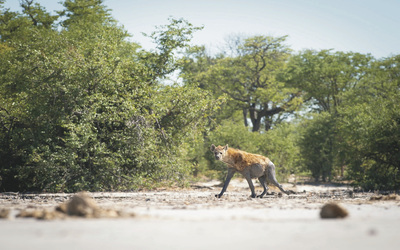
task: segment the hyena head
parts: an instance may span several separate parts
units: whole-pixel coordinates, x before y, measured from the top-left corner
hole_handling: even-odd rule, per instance
[[[213,143],[210,148],[210,149],[214,154],[216,160],[222,160],[225,156],[228,149],[228,145],[222,146],[218,146],[216,147]]]

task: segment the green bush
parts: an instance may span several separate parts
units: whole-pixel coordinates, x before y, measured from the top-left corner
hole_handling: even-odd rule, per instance
[[[171,19],[169,25],[162,27],[151,35],[159,46],[157,51],[149,52],[140,49],[139,45],[127,41],[127,34],[110,16],[100,1],[87,2],[82,0],[64,2],[66,19],[62,23],[62,28],[52,25],[38,27],[29,22],[30,15],[15,13],[11,15],[14,21],[26,24],[15,30],[11,27],[1,26],[0,67],[0,159],[0,175],[3,191],[25,191],[74,192],[82,190],[96,191],[109,190],[133,190],[164,185],[186,185],[193,170],[193,165],[186,157],[187,151],[182,150],[182,145],[192,145],[191,138],[197,138],[205,131],[208,118],[218,104],[207,91],[192,87],[162,84],[163,79],[179,66],[175,53],[186,46],[195,28],[185,21]],[[94,5],[82,14],[80,4]],[[1,19],[10,18],[6,13],[1,12]],[[30,7],[42,10],[38,4]]]

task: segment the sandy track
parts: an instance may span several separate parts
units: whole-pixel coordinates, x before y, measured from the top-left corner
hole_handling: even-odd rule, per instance
[[[0,221],[0,235],[1,249],[222,249],[243,249],[276,247],[282,249],[397,249],[400,244],[400,200],[374,201],[370,200],[374,193],[355,193],[348,187],[284,185],[285,188],[297,191],[297,195],[269,195],[261,199],[249,199],[250,192],[246,183],[240,180],[234,180],[225,195],[219,200],[213,196],[221,191],[216,182],[195,184],[191,190],[162,190],[151,192],[121,193],[90,193],[101,208],[112,209],[137,214],[132,218],[104,219],[71,219],[47,221],[31,219],[14,218],[20,211],[26,209],[51,209],[70,198],[71,194],[37,194],[33,195],[9,194],[0,194],[0,210],[6,208],[11,210],[10,219]],[[338,202],[349,211],[349,216],[344,219],[323,220],[319,218],[319,211],[323,204],[331,201]]]

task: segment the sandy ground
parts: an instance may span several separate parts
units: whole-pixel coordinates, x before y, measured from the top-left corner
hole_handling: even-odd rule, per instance
[[[0,193],[0,210],[7,209],[11,211],[8,219],[0,219],[0,249],[159,249],[254,249],[258,248],[297,249],[400,249],[400,200],[370,200],[377,194],[353,192],[351,188],[344,186],[321,186],[284,184],[284,188],[299,192],[294,195],[279,195],[278,191],[261,199],[249,199],[250,192],[246,182],[235,178],[221,200],[214,197],[221,189],[218,182],[196,183],[188,190],[161,190],[150,192],[116,193],[90,193],[101,208],[118,210],[128,214],[134,213],[135,217],[127,217],[111,219],[90,219],[76,218],[50,221],[15,217],[22,209],[51,209],[70,198],[71,194],[28,194]],[[332,201],[341,204],[349,213],[349,217],[342,219],[320,219],[319,214],[322,205]],[[257,186],[257,190],[260,194],[262,189]]]

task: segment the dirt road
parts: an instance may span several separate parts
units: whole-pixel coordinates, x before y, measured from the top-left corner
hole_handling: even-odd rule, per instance
[[[53,220],[40,220],[15,217],[22,210],[33,210],[37,209],[54,210],[55,206],[69,199],[72,194],[45,194],[25,195],[9,193],[0,194],[0,210],[7,209],[11,212],[7,219],[0,219],[0,249],[257,249],[364,249],[398,249],[400,244],[400,201],[398,197],[387,200],[382,199],[370,200],[375,194],[354,192],[347,187],[296,185],[287,184],[283,187],[299,192],[295,195],[278,195],[278,191],[261,199],[249,199],[250,192],[245,181],[234,180],[221,200],[214,197],[220,190],[217,182],[197,183],[189,190],[162,190],[151,192],[121,193],[90,193],[100,207],[121,211],[125,214],[134,214],[136,216],[110,219],[91,219],[73,218]],[[339,203],[349,212],[349,216],[343,219],[321,219],[319,215],[320,209],[325,203],[333,201]]]

